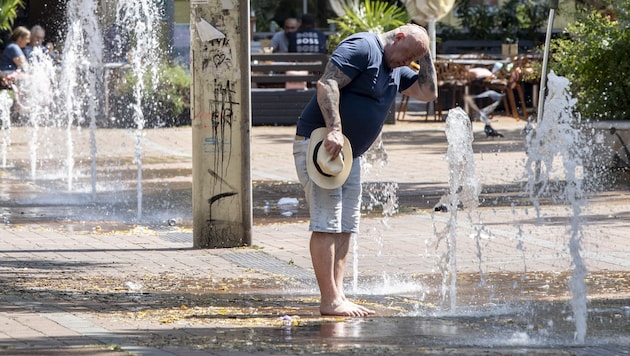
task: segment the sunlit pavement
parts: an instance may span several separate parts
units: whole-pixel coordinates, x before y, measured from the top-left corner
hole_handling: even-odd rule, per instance
[[[348,267],[346,295],[377,310],[377,316],[363,319],[318,317],[317,291],[309,258],[307,222],[299,213],[290,216],[273,201],[267,217],[255,220],[252,247],[214,250],[193,250],[188,211],[180,212],[184,219],[173,226],[152,224],[104,224],[40,218],[29,205],[19,205],[26,217],[20,218],[15,206],[2,208],[3,216],[13,214],[0,233],[0,354],[85,355],[126,354],[163,355],[230,354],[365,354],[536,354],[625,355],[630,347],[630,275],[629,204],[627,187],[611,189],[591,195],[581,214],[582,254],[588,268],[589,322],[585,344],[575,344],[568,286],[573,263],[567,247],[573,211],[559,202],[545,201],[537,213],[520,186],[525,181],[524,122],[505,117],[495,118],[494,126],[505,138],[486,138],[481,124],[475,122],[473,147],[477,179],[483,187],[480,208],[458,210],[455,221],[451,212],[435,212],[433,207],[447,190],[449,178],[443,122],[424,121],[424,115],[412,112],[402,121],[386,126],[383,136],[385,151],[375,151],[375,163],[363,177],[369,192],[377,193],[398,186],[398,213],[385,215],[377,204],[363,220],[362,231],[352,248]],[[255,127],[252,131],[252,176],[255,181],[296,182],[291,153],[293,127]],[[168,179],[190,186],[191,146],[190,128],[146,130],[144,155],[147,167],[158,166],[180,172]],[[441,262],[446,250],[445,242],[435,236],[456,233],[457,289],[445,290],[446,300],[442,300]],[[98,148],[108,156],[131,161],[132,134],[108,130]],[[13,128],[14,159],[26,161],[28,130]],[[9,198],[17,191],[30,195],[28,179],[8,185],[10,169],[3,172],[3,194]],[[35,207],[42,215],[55,214],[56,204]],[[275,197],[304,199],[291,189]],[[454,310],[448,307],[453,296],[457,303]]]

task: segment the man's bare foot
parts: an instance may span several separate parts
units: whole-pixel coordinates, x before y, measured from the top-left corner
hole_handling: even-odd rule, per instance
[[[340,316],[363,317],[375,314],[375,311],[354,303],[348,300],[345,300],[338,304],[320,305],[320,311],[321,315],[326,316]]]

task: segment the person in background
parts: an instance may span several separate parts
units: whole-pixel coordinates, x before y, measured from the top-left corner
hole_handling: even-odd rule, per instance
[[[4,50],[0,59],[0,71],[9,72],[14,72],[18,70],[26,70],[28,66],[27,60],[23,50],[30,41],[31,32],[23,26],[19,26],[14,29],[9,38],[10,42]]]
[[[310,14],[303,14],[301,18],[301,25],[300,29],[294,32],[289,35],[289,45],[288,52],[307,53],[327,53],[327,39],[325,34],[316,28],[316,24],[315,17]]]
[[[437,79],[433,61],[431,57],[429,36],[426,30],[418,25],[408,24],[382,34],[363,32],[352,35],[342,41],[332,53],[322,76],[318,81],[316,93],[301,113],[297,123],[293,152],[297,175],[304,189],[310,216],[310,253],[314,271],[321,294],[320,313],[326,315],[361,317],[372,315],[374,311],[351,301],[345,296],[343,285],[351,235],[359,233],[361,198],[361,157],[379,136],[392,103],[399,92],[421,101],[430,102],[437,98]],[[414,60],[420,65],[417,72],[408,67]]]
[[[56,62],[56,63],[60,61],[59,51],[55,48],[55,46],[53,42],[47,42],[46,44],[47,52],[46,52],[51,59]]]
[[[43,27],[39,25],[34,25],[29,32],[31,32],[30,43],[25,47],[23,51],[26,58],[29,59],[32,57],[33,51],[35,48],[39,48],[45,55],[48,51],[48,49],[44,43],[45,35],[45,31]]]
[[[284,20],[283,26],[283,30],[278,32],[274,34],[270,42],[270,47],[273,48],[272,52],[275,53],[284,52],[288,52],[289,38],[290,33],[295,32],[298,28],[298,22],[296,18],[290,17]]]

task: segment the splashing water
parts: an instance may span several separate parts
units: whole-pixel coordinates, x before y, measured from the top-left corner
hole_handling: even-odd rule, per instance
[[[398,212],[398,184],[394,182],[373,182],[369,183],[364,183],[362,187],[363,193],[362,210],[372,211],[379,207],[382,209],[382,228],[388,228],[388,218],[392,216]],[[361,161],[362,174],[373,173],[376,178],[378,178],[379,172],[388,162],[388,155],[383,143],[381,134],[366,153],[360,157]],[[359,263],[358,252],[359,246],[357,236],[353,233],[352,240],[353,262],[352,260],[353,272],[352,291],[356,294],[359,290]],[[382,252],[382,248],[384,244],[382,231],[375,230],[371,232],[379,247],[377,254],[378,257]]]
[[[583,181],[580,175],[583,165],[582,157],[588,157],[589,149],[577,125],[579,117],[573,116],[573,108],[577,100],[572,98],[569,91],[569,82],[566,78],[557,76],[552,71],[547,78],[549,91],[544,108],[544,116],[527,136],[527,148],[528,158],[526,167],[528,179],[526,189],[536,209],[538,218],[540,218],[540,198],[551,197],[569,203],[572,211],[570,235],[568,246],[572,258],[573,270],[569,286],[572,296],[571,304],[576,328],[575,340],[580,343],[584,343],[587,327],[587,302],[585,280],[587,270],[580,253],[583,236],[582,225],[580,213],[587,202],[583,187]],[[556,168],[553,164],[558,157],[562,164],[562,172],[556,175]],[[566,180],[563,186],[560,181],[562,177]]]
[[[442,275],[442,285],[441,292],[443,304],[449,294],[450,311],[456,310],[456,281],[457,277],[456,250],[456,235],[458,224],[458,206],[462,205],[468,209],[474,209],[480,205],[478,201],[480,186],[475,176],[475,166],[472,147],[473,136],[471,122],[467,114],[460,108],[456,108],[449,111],[446,121],[446,134],[448,142],[448,147],[446,157],[449,169],[449,193],[442,198],[440,203],[444,205],[449,213],[449,217],[446,227],[439,232],[434,224],[434,228],[437,239],[436,248],[445,242],[447,251],[439,256],[439,265]],[[469,211],[467,216],[471,217],[471,210]]]
[[[10,109],[13,104],[13,100],[10,95],[5,89],[0,92],[0,119],[2,122],[1,128],[2,132],[2,167],[6,169],[7,163],[7,155],[8,149],[10,145],[10,131],[11,127],[10,116]]]
[[[144,80],[145,74],[149,74],[149,82],[154,86],[157,82],[157,66],[153,65],[159,57],[158,29],[154,22],[159,16],[158,7],[146,1],[119,1],[117,11],[118,15],[116,23],[117,28],[130,29],[129,34],[133,36],[132,41],[135,45],[129,51],[129,60],[134,77],[138,79],[133,91],[134,100],[133,121],[136,125],[135,136],[135,162],[137,166],[137,219],[140,220],[142,213],[142,140],[145,121],[142,111],[142,99],[145,88]]]
[[[20,82],[20,91],[26,93],[21,99],[21,104],[22,110],[28,117],[28,122],[31,128],[31,137],[29,141],[29,155],[30,161],[31,179],[35,179],[37,175],[37,166],[39,151],[41,144],[39,133],[40,126],[46,128],[50,123],[53,118],[54,101],[52,93],[56,87],[56,80],[55,69],[51,60],[43,52],[40,47],[35,47],[32,52],[30,61],[32,64],[27,72],[23,72],[23,76]]]
[[[60,105],[59,109],[60,113],[56,120],[59,126],[66,128],[66,160],[65,164],[67,184],[67,190],[72,192],[74,177],[74,142],[72,134],[74,128],[80,129],[85,120],[84,111],[87,110],[91,130],[95,129],[97,94],[97,83],[101,83],[102,77],[102,51],[103,45],[100,28],[96,14],[98,14],[98,3],[94,0],[70,0],[67,6],[68,31],[63,48],[63,59],[61,67],[58,93]],[[92,168],[95,164],[96,156],[95,138],[92,130],[90,137]],[[93,178],[92,189],[92,194],[95,195],[95,183]]]
[[[75,131],[80,132],[85,127],[89,127],[89,143],[92,201],[96,200],[97,180],[97,152],[96,131],[100,118],[109,120],[108,97],[103,98],[103,89],[108,89],[108,70],[115,67],[128,72],[136,79],[132,87],[132,99],[129,105],[135,127],[134,162],[137,166],[137,220],[142,218],[142,140],[145,121],[142,112],[142,101],[145,91],[145,83],[157,86],[157,73],[160,54],[159,31],[160,7],[155,0],[131,1],[127,0],[109,1],[110,6],[115,4],[115,14],[111,6],[106,10],[111,12],[110,21],[104,20],[102,2],[97,0],[69,0],[66,5],[67,26],[62,51],[62,59],[57,66],[48,56],[36,52],[29,68],[20,79],[21,91],[26,93],[23,98],[25,110],[22,114],[27,117],[31,135],[29,143],[31,180],[37,179],[42,147],[48,143],[48,150],[59,151],[56,147],[65,144],[65,158],[59,160],[68,192],[76,191],[74,185],[78,178],[78,170],[75,166],[75,152],[89,152],[81,147],[76,148]],[[41,135],[42,129],[59,128],[64,130],[63,144],[59,142],[60,135],[48,134],[48,140]],[[10,125],[9,120],[3,120],[3,138]],[[46,158],[55,159],[55,153],[47,152]],[[3,141],[3,147],[8,147],[10,141],[6,137]],[[112,24],[103,31],[101,26],[107,22]],[[3,149],[3,160],[6,165],[6,149]]]

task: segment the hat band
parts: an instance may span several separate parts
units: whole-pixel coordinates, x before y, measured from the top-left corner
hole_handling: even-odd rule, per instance
[[[322,145],[323,141],[319,141],[315,146],[313,150],[313,155],[312,159],[313,159],[314,166],[318,172],[322,175],[326,177],[333,177],[333,176],[322,171],[317,161],[318,152],[321,145]]]

